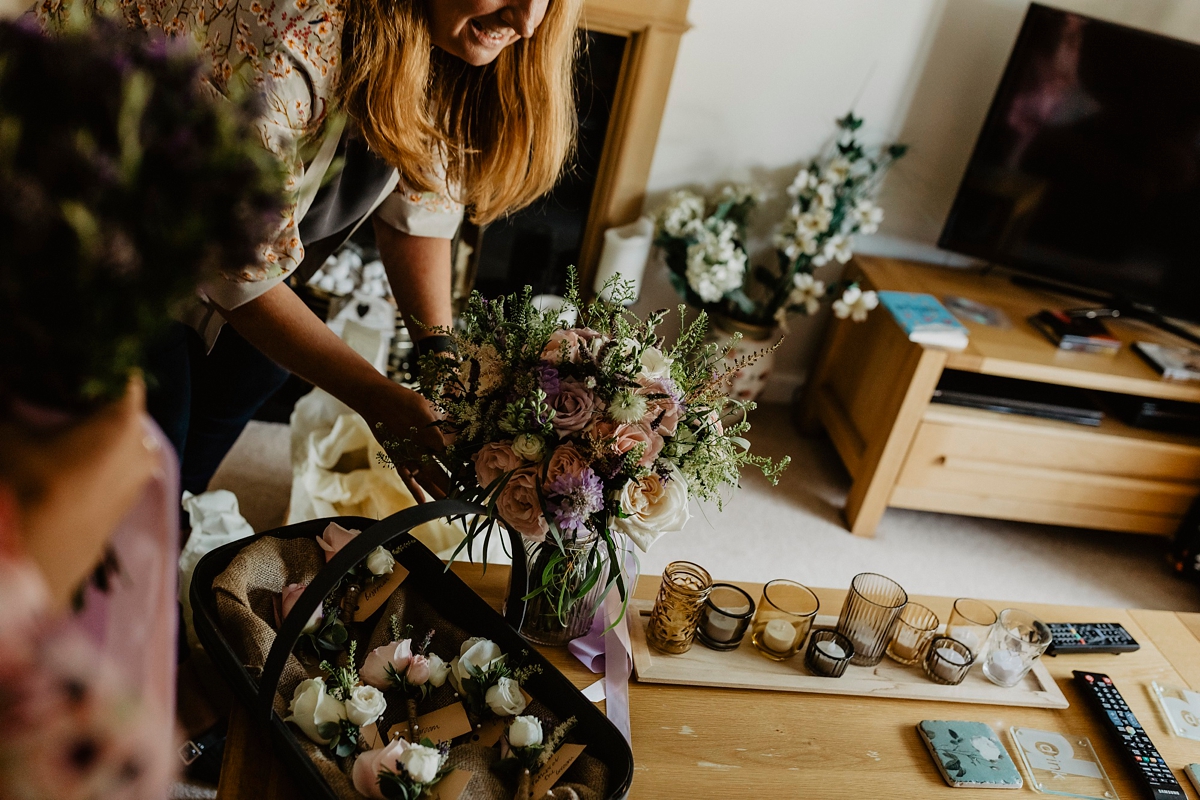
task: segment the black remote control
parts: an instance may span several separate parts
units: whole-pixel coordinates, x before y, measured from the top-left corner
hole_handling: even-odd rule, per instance
[[[1119,653],[1132,652],[1140,649],[1140,644],[1118,623],[1048,623],[1052,636],[1052,641],[1047,653],[1051,655],[1091,653]]]
[[[1082,692],[1099,716],[1103,724],[1136,774],[1139,782],[1146,791],[1146,796],[1155,800],[1182,800],[1185,796],[1182,788],[1146,733],[1107,675],[1076,670],[1072,673]]]

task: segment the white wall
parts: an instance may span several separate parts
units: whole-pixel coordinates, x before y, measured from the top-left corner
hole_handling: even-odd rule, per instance
[[[1027,7],[1027,0],[692,0],[689,15],[693,28],[683,38],[649,181],[646,211],[652,211],[672,189],[688,187],[706,190],[729,181],[752,181],[774,192],[774,199],[761,207],[752,233],[759,258],[771,225],[783,214],[783,191],[799,165],[821,150],[833,131],[833,120],[851,107],[867,119],[867,138],[902,140],[913,147],[886,181],[881,198],[888,216],[879,235],[861,240],[858,250],[949,262],[954,258],[933,248]],[[1051,0],[1051,5],[1200,42],[1200,0]],[[814,355],[824,318],[794,318],[766,399],[786,400],[801,381]],[[661,265],[651,265],[638,311],[678,304]]]

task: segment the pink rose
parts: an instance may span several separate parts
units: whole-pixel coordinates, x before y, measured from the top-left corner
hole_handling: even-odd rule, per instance
[[[525,468],[514,473],[505,486],[497,500],[496,507],[500,516],[506,524],[529,539],[540,542],[544,540],[549,528],[548,524],[543,514],[539,495],[537,474],[535,468]]]
[[[638,380],[642,386],[637,393],[644,395],[666,395],[648,400],[648,412],[644,420],[648,426],[665,436],[672,436],[676,433],[677,427],[684,410],[682,405],[676,398],[675,386],[667,379],[642,377]]]
[[[352,779],[355,790],[366,797],[383,800],[384,796],[380,790],[378,778],[381,771],[385,769],[403,776],[404,770],[400,762],[400,756],[410,745],[405,739],[394,739],[383,747],[367,751],[359,755],[352,768]]]
[[[424,655],[413,655],[405,674],[405,678],[408,683],[413,686],[420,686],[424,684],[429,680],[430,674],[430,665],[428,660]]]
[[[282,588],[280,606],[282,619],[286,619],[292,609],[307,587],[307,584],[291,584]],[[304,633],[313,633],[318,630],[323,619],[323,611],[322,606],[318,605],[303,630]]]
[[[523,463],[522,459],[515,454],[510,444],[505,442],[486,444],[475,454],[474,458],[477,477],[481,487],[486,488],[490,486],[501,476],[518,468]]]
[[[399,642],[392,642],[375,649],[367,656],[359,673],[361,680],[366,684],[382,690],[390,688],[392,683],[389,667],[398,675],[404,675],[413,658],[411,651],[411,640],[407,639]]]
[[[348,530],[335,523],[330,522],[321,537],[316,540],[318,544],[325,552],[325,558],[328,563],[343,547],[360,534],[360,530]]]
[[[582,359],[582,351],[589,349],[593,340],[604,337],[593,329],[583,329],[558,330],[551,334],[549,341],[541,353],[541,360],[556,364],[566,362],[578,364]]]
[[[579,475],[590,465],[587,461],[579,452],[575,445],[568,443],[555,449],[549,460],[543,487],[548,486],[564,474]]]
[[[638,463],[641,467],[649,466],[654,463],[664,446],[664,438],[643,422],[628,424],[621,424],[606,420],[596,426],[594,435],[601,441],[612,440],[611,446],[620,456],[629,452],[639,445],[644,443],[646,447]]]
[[[560,436],[568,433],[580,431],[587,427],[596,408],[596,402],[593,393],[580,382],[572,377],[561,381],[559,394],[551,398],[551,407],[555,410],[556,414],[552,421],[553,426]]]

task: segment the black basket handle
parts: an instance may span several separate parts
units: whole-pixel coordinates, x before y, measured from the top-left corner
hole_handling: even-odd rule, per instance
[[[372,525],[344,546],[320,571],[300,596],[282,623],[266,659],[259,682],[256,716],[269,722],[274,711],[274,698],[288,657],[301,637],[303,629],[312,615],[342,578],[377,547],[384,546],[417,526],[442,518],[488,513],[483,507],[460,500],[445,499],[419,504],[396,513]]]

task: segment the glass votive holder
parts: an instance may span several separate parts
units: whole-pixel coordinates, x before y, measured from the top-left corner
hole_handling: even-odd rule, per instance
[[[853,578],[837,624],[837,630],[849,639],[854,646],[854,653],[850,662],[857,666],[875,666],[882,660],[892,627],[897,617],[907,602],[907,594],[901,586],[890,578],[874,573],[861,573]]]
[[[901,611],[894,625],[891,638],[886,650],[887,655],[894,660],[905,665],[914,665],[923,658],[926,646],[934,636],[939,624],[939,619],[933,611],[921,604],[909,602]]]
[[[987,603],[971,598],[959,598],[954,603],[952,612],[947,623],[945,635],[962,643],[969,648],[973,656],[978,659],[987,643],[992,626],[997,621],[997,614]]]
[[[788,580],[773,580],[764,586],[762,598],[754,615],[752,630],[752,643],[761,655],[773,660],[782,661],[794,656],[810,630],[819,606],[819,600],[811,590],[801,584]]]
[[[646,632],[647,643],[655,649],[666,654],[681,654],[687,652],[692,646],[703,605],[712,588],[712,579],[708,572],[697,564],[678,560],[668,565],[664,571],[661,585],[650,618]]]
[[[717,583],[713,587],[703,606],[700,623],[696,635],[703,645],[715,650],[724,651],[736,649],[742,642],[755,611],[755,604],[750,595],[740,588],[731,584]]]
[[[823,629],[814,631],[809,641],[805,656],[805,666],[812,674],[823,677],[837,678],[842,676],[853,655],[854,647],[848,638],[834,630]]]
[[[975,661],[975,656],[971,649],[960,641],[943,636],[939,636],[932,639],[928,646],[924,662],[924,670],[928,678],[938,683],[948,685],[957,685],[963,681]]]
[[[995,684],[1006,688],[1016,686],[1031,669],[1034,663],[1045,651],[1051,642],[1051,633],[1048,626],[1026,611],[1015,609],[1006,609],[1000,612],[997,623],[992,628],[982,669],[986,677]]]

